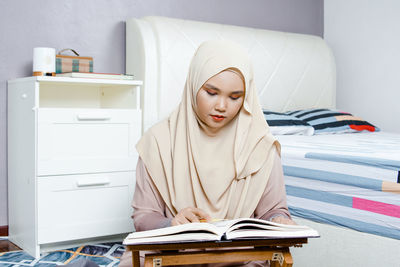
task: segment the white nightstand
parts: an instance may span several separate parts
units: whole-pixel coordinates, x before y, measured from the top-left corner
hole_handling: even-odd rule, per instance
[[[109,240],[133,230],[131,202],[134,190],[137,155],[135,145],[141,135],[140,81],[50,77],[38,76],[8,81],[8,177],[9,239],[34,257],[40,257],[40,252],[78,245],[93,240]]]

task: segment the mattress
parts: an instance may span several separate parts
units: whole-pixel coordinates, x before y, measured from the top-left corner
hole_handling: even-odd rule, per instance
[[[359,133],[328,135],[298,136],[293,135],[277,136],[282,148],[282,161],[285,177],[288,205],[292,215],[316,221],[345,227],[360,231],[397,239],[400,239],[400,135],[381,132],[375,133]]]

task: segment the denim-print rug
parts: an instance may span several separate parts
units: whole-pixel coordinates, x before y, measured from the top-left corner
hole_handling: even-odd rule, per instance
[[[120,243],[100,243],[98,244],[90,244],[78,247],[53,251],[51,252],[43,253],[39,259],[36,259],[22,250],[6,252],[0,252],[0,267],[18,267],[29,266],[48,267],[60,265],[63,265],[74,262],[81,259],[88,259],[103,267],[107,267],[118,266],[121,257],[125,250],[125,247]],[[3,240],[7,238],[0,238]]]

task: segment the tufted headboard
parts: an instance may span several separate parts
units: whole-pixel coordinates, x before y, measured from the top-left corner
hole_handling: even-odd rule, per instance
[[[139,19],[134,18],[127,21],[126,28],[126,72],[143,81],[143,87],[141,92],[143,112],[143,130],[147,129],[158,121],[166,117],[179,104],[191,58],[199,45],[204,41],[212,39],[228,39],[238,43],[247,49],[253,61],[255,78],[261,106],[272,111],[284,111],[315,107],[335,108],[336,94],[336,76],[334,59],[331,51],[323,39],[317,36],[274,31],[236,26],[152,16]]]

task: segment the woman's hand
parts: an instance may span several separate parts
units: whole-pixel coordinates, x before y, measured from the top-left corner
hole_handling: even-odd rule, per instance
[[[202,220],[211,221],[211,216],[201,209],[192,207],[187,207],[178,212],[178,213],[171,221],[171,225],[173,226],[181,224],[196,222],[200,222],[200,218]]]
[[[296,223],[292,220],[288,218],[282,216],[278,216],[273,218],[272,217],[271,221],[276,223],[285,224],[292,225],[296,225]]]

